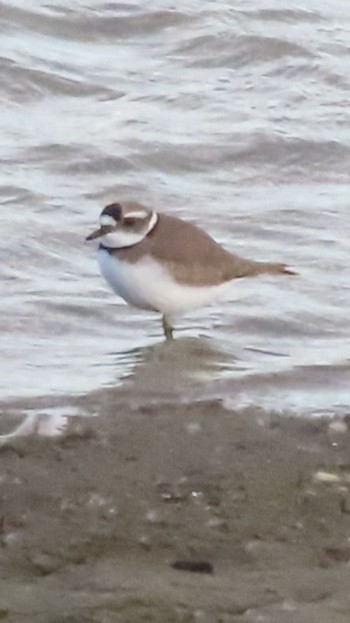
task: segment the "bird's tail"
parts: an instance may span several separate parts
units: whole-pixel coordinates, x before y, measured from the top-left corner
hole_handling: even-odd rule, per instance
[[[294,271],[282,263],[257,262],[256,261],[251,267],[250,275],[253,276],[263,274],[268,274],[277,275],[281,274],[288,275],[297,275],[298,273]]]
[[[254,277],[263,274],[280,275],[278,274],[291,275],[295,275],[299,274],[282,263],[278,263],[262,262],[246,259],[236,255],[230,254],[229,257],[230,261],[227,272],[225,276],[227,280],[236,279],[247,277]]]

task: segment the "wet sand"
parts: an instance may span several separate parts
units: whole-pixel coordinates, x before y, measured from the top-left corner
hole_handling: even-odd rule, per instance
[[[349,432],[345,421],[335,426],[328,420],[305,420],[264,414],[253,410],[238,413],[224,408],[220,401],[195,401],[184,406],[169,402],[134,406],[117,390],[107,389],[67,403],[67,416],[74,405],[99,417],[71,417],[64,436],[54,439],[36,437],[14,438],[0,450],[1,540],[0,619],[14,623],[30,620],[34,623],[112,622],[251,623],[262,620],[271,623],[348,623],[350,611],[350,532],[350,493]],[[193,571],[173,568],[188,564]],[[3,433],[11,422],[2,420]],[[200,574],[196,563],[206,563]]]

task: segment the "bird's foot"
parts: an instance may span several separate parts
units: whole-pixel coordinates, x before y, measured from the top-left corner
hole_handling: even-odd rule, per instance
[[[166,340],[172,340],[173,338],[173,328],[166,316],[163,316],[162,319],[162,324],[164,333]]]

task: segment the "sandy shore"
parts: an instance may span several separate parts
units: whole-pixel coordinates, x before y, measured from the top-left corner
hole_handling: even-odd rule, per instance
[[[54,439],[34,437],[15,438],[0,449],[1,542],[0,619],[13,623],[28,621],[35,623],[140,622],[251,623],[262,620],[271,623],[348,623],[350,615],[350,496],[349,433],[345,424],[335,431],[328,421],[267,417],[249,410],[240,414],[225,409],[219,401],[176,405],[171,402],[131,408],[117,392],[107,390],[76,401],[77,405],[99,416],[88,418],[72,417],[64,436]],[[177,570],[173,566],[189,565],[190,571]]]

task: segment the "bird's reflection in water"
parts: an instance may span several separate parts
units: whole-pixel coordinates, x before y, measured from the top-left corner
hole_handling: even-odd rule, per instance
[[[133,350],[118,356],[116,362],[119,368],[122,361],[129,367],[122,380],[120,389],[131,391],[135,394],[156,398],[178,395],[179,399],[186,398],[186,394],[191,394],[191,388],[195,388],[221,377],[234,366],[234,358],[217,347],[212,342],[205,338],[196,338],[185,337],[163,342],[150,346]]]

